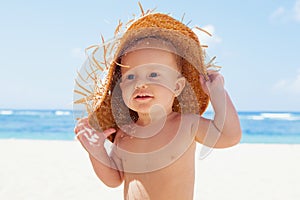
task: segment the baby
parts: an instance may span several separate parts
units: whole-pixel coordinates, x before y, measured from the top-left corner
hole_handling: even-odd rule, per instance
[[[196,142],[212,148],[224,148],[232,146],[238,143],[241,137],[241,130],[237,113],[224,86],[224,80],[222,75],[215,71],[208,71],[204,68],[202,52],[199,42],[188,27],[167,15],[158,13],[146,15],[134,22],[122,38],[109,78],[108,91],[101,104],[88,118],[81,119],[75,129],[78,139],[88,152],[95,172],[101,181],[110,187],[117,187],[124,182],[124,199],[153,199],[192,200],[194,192],[195,162],[195,154]],[[213,120],[201,117],[208,104],[208,97],[216,115]],[[114,143],[110,153],[104,148],[104,143],[107,137]],[[107,128],[103,121],[111,118],[112,115],[114,120]],[[104,110],[104,106],[107,101],[112,109]]]

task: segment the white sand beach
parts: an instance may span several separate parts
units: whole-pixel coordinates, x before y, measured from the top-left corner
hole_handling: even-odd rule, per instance
[[[77,141],[50,141],[28,140],[0,140],[0,200],[7,200],[87,200],[98,199],[111,200],[122,199],[122,186],[115,188],[109,188],[99,181],[93,171],[88,159],[87,154]],[[212,200],[220,199],[225,200],[277,200],[281,199],[296,200],[300,199],[300,145],[270,144],[240,144],[234,147],[226,149],[213,150],[211,154],[203,160],[197,159],[196,170],[195,199]]]

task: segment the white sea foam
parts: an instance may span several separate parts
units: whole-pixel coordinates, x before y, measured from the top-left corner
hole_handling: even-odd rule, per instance
[[[13,113],[13,111],[11,110],[0,110],[0,115],[12,115]]]
[[[55,110],[55,115],[60,116],[65,115],[69,115],[72,114],[68,111],[63,111],[57,110],[56,112]]]
[[[23,115],[34,116],[42,114],[40,113],[42,112],[34,111],[18,111],[14,114],[19,115]]]
[[[264,120],[264,117],[260,115],[254,115],[252,116],[248,116],[247,119],[256,120]]]
[[[26,116],[49,116],[49,115],[64,116],[71,115],[71,111],[63,110],[58,110],[54,111],[48,110],[0,110],[0,115],[9,115]]]
[[[258,120],[263,120],[267,119],[274,120],[289,120],[293,121],[296,120],[300,120],[300,116],[298,115],[294,115],[291,113],[262,113],[258,115],[252,115],[247,117],[247,119]]]
[[[262,113],[261,116],[265,118],[274,119],[290,119],[292,118],[292,114],[290,113]]]

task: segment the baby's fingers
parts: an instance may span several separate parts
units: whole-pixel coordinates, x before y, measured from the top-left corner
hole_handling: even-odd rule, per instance
[[[78,138],[82,138],[81,134],[82,135],[86,138],[91,142],[96,142],[95,140],[103,141],[109,136],[115,132],[117,131],[113,128],[108,129],[102,132],[99,132],[92,128],[87,127],[83,127],[77,134],[76,137]]]
[[[209,78],[209,81],[212,82],[216,77],[220,75],[220,73],[216,71],[210,70],[209,71],[208,69],[207,74]]]
[[[219,84],[224,85],[224,78],[219,72],[213,71],[208,71],[208,74],[210,81],[206,82],[206,84],[211,84],[209,83],[215,84]]]
[[[116,132],[116,129],[112,128],[110,128],[106,130],[102,133],[104,134],[106,138],[110,136],[112,134]]]
[[[208,81],[206,81],[204,76],[202,75],[201,74],[199,78],[200,80],[201,86],[204,92],[207,94],[209,93],[208,90],[206,83]]]
[[[98,132],[93,129],[85,127],[84,127],[77,133],[76,138],[86,147],[87,144],[94,146],[98,146],[102,144],[104,142],[105,138],[104,134],[102,132]]]
[[[86,127],[90,126],[88,124],[88,118],[83,118],[79,120],[78,121],[75,128],[74,127],[74,132],[77,136],[81,130],[85,127],[88,126]]]

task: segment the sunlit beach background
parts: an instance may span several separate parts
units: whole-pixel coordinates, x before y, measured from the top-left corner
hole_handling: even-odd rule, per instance
[[[111,39],[119,20],[125,22],[141,12],[136,1],[99,1],[95,0],[79,1],[15,1],[1,1],[0,12],[0,56],[0,200],[25,200],[56,199],[60,200],[103,199],[122,199],[122,185],[117,188],[109,188],[98,180],[90,165],[88,155],[74,136],[73,130],[76,123],[72,104],[73,98],[74,79],[85,58],[84,50],[87,46],[101,43],[101,34],[107,39]],[[225,76],[225,85],[238,111],[243,133],[242,139],[239,145],[226,149],[214,149],[204,160],[198,157],[200,145],[197,146],[195,193],[195,199],[211,200],[215,199],[246,200],[272,200],[281,199],[296,200],[300,199],[300,100],[300,64],[299,60],[300,32],[300,0],[273,1],[269,0],[237,1],[232,0],[224,1],[152,1],[140,0],[145,10],[154,8],[158,11],[168,13],[192,27],[198,26],[210,32],[213,37],[197,32],[202,43],[208,45],[207,54],[210,58],[217,55],[216,62],[223,67],[220,72]],[[210,118],[214,115],[210,106],[203,116]]]

